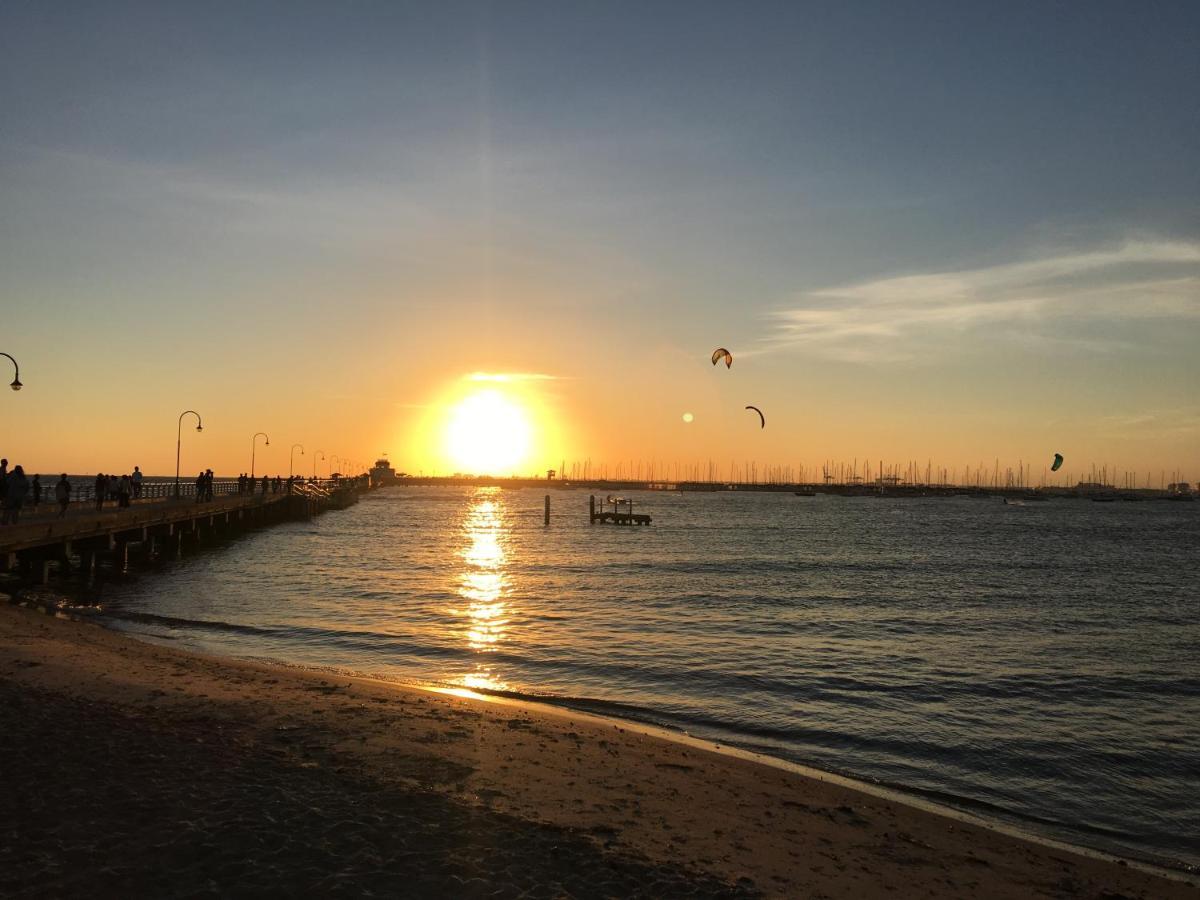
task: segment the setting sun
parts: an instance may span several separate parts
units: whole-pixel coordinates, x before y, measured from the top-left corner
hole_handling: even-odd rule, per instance
[[[445,434],[446,451],[455,464],[464,471],[476,474],[507,474],[526,462],[530,448],[532,431],[528,414],[522,406],[499,390],[487,389],[469,395],[454,407]]]

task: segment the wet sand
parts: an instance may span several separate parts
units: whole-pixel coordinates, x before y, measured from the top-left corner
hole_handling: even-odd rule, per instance
[[[987,897],[1196,898],[1197,885],[1026,840],[819,779],[649,735],[622,724],[559,711],[432,693],[364,679],[203,656],[141,642],[102,628],[0,603],[0,834],[0,894],[7,896],[131,896],[317,894],[482,897]]]

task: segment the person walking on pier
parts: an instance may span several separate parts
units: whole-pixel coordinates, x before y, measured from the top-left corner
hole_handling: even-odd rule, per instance
[[[195,484],[195,502],[198,503],[202,502],[205,498],[205,492],[206,478],[205,474],[202,470],[198,475]]]
[[[132,487],[132,495],[134,499],[140,499],[141,494],[143,474],[136,464],[131,477]]]
[[[16,465],[11,473],[6,474],[6,500],[3,520],[5,524],[17,524],[28,488],[28,483],[21,465]]]
[[[120,477],[117,490],[119,508],[128,508],[130,505],[130,501],[132,490],[132,483],[130,475],[126,474]]]
[[[214,477],[213,470],[209,469],[205,473],[205,486],[206,500],[211,502],[214,498]]]
[[[31,507],[35,513],[41,501],[42,487],[39,474],[34,474],[31,485]]]
[[[102,511],[108,489],[108,477],[102,473],[98,473],[95,480],[94,487],[96,510]]]
[[[55,486],[55,498],[60,507],[58,518],[63,518],[67,511],[70,502],[71,486],[68,480],[66,473],[62,473],[59,481]]]

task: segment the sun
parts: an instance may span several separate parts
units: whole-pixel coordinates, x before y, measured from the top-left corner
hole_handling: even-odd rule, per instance
[[[530,449],[532,430],[529,417],[521,405],[497,389],[485,389],[469,395],[452,408],[445,434],[445,451],[463,473],[496,475],[510,474],[526,461]]]

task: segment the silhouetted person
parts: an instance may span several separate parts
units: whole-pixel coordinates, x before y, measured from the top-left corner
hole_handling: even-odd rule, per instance
[[[31,485],[31,508],[36,512],[41,501],[42,487],[39,474],[34,474]]]
[[[102,473],[98,473],[95,480],[94,488],[96,508],[98,511],[102,510],[108,489],[108,477]]]
[[[195,491],[196,503],[202,502],[205,498],[205,490],[206,478],[205,474],[202,470],[198,475],[195,484]]]
[[[126,474],[120,477],[117,490],[119,508],[128,508],[130,505],[130,501],[132,490],[132,483],[130,475]]]
[[[71,489],[66,473],[62,473],[59,482],[54,486],[55,498],[60,507],[59,518],[64,517],[70,503]]]
[[[25,476],[22,466],[18,465],[6,476],[6,505],[4,519],[6,524],[17,524],[28,488],[28,481]]]
[[[0,459],[0,522],[5,521],[5,514],[7,510],[7,488],[8,466],[8,459]]]
[[[140,499],[141,495],[143,474],[138,466],[135,467],[131,477],[132,487],[132,494],[134,499]]]
[[[205,474],[206,484],[206,499],[211,502],[214,498],[214,475],[212,470],[208,469]]]

